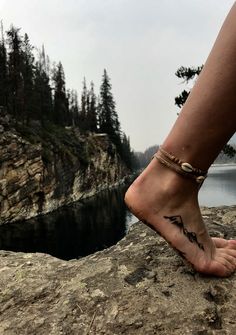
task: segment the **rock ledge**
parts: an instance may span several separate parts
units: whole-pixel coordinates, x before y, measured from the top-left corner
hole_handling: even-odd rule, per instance
[[[197,274],[183,263],[182,259],[177,256],[159,236],[141,223],[137,223],[131,229],[128,235],[116,245],[108,249],[96,253],[79,260],[63,261],[44,254],[32,254],[16,253],[5,251],[0,251],[0,303],[0,334],[5,335],[25,334],[50,335],[68,334],[83,335],[93,334],[114,335],[127,334],[131,335],[178,334],[208,335],[213,334],[236,334],[235,306],[236,302],[236,286],[235,275],[225,279],[211,278]],[[202,212],[212,234],[232,238],[236,236],[236,207],[221,207],[219,208],[203,208]]]

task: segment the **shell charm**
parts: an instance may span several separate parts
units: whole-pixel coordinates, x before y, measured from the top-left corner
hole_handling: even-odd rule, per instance
[[[181,165],[181,169],[186,172],[189,173],[193,172],[193,166],[192,168],[191,164],[187,163],[182,163]]]
[[[206,177],[202,176],[198,176],[196,179],[197,183],[201,184],[202,182],[203,184],[203,180],[204,181]]]

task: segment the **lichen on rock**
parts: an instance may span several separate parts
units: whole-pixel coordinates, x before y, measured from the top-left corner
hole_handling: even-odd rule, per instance
[[[46,128],[39,126],[34,129],[29,128],[20,123],[16,124],[8,117],[0,119],[3,128],[0,137],[0,214],[0,225],[18,220],[23,220],[37,215],[46,213],[77,200],[90,196],[103,189],[117,185],[128,172],[121,160],[114,146],[105,134],[101,136],[92,133],[82,134],[75,128],[68,129],[51,125]]]
[[[236,296],[236,288],[235,275],[224,279],[200,275],[186,265],[183,261],[168,245],[160,236],[141,223],[136,223],[131,228],[128,235],[115,246],[77,260],[64,261],[45,254],[29,254],[0,251],[0,335],[22,334],[55,335],[61,334],[80,335],[90,334],[103,335],[147,335],[160,334],[165,335],[236,334],[235,312]],[[236,237],[236,223],[230,213],[235,213],[236,207],[221,207],[219,208],[204,208],[205,220],[211,234],[232,238]],[[226,225],[217,223],[225,216],[233,220],[228,220]]]

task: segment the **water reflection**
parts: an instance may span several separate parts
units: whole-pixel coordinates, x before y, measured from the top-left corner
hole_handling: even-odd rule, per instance
[[[122,189],[103,192],[93,198],[88,199],[82,204],[78,202],[46,215],[26,221],[8,225],[0,226],[0,249],[27,252],[41,252],[48,253],[59,258],[67,260],[84,256],[113,245],[125,235],[127,227],[126,220],[126,208],[122,198],[126,189]]]
[[[210,207],[226,205],[228,206],[232,205],[236,205],[236,164],[228,165],[221,165],[214,165],[209,169],[209,173],[207,178],[204,183],[199,193],[199,202],[201,206],[206,206]],[[130,214],[129,219],[129,224],[135,223],[139,219]]]
[[[210,168],[208,176],[203,185],[199,195],[199,201],[200,205],[207,206],[236,205],[236,165],[222,165],[220,166],[213,166]]]
[[[69,259],[78,258],[95,252],[115,244],[125,235],[130,225],[138,220],[127,210],[123,200],[125,191],[127,187],[111,191],[105,191],[92,198],[86,200],[82,203],[78,202],[46,215],[26,221],[8,225],[0,226],[0,249],[16,251],[31,252],[41,252],[48,253],[59,258],[68,260]],[[213,166],[210,170],[209,175],[202,187],[199,198],[200,205],[209,206],[231,205],[236,204],[236,165],[229,166]]]

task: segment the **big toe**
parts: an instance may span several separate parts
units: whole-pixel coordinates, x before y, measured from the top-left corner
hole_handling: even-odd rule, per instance
[[[236,249],[236,240],[228,240],[221,238],[214,237],[213,239],[212,237],[212,240],[217,248],[225,248]]]

